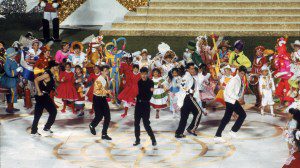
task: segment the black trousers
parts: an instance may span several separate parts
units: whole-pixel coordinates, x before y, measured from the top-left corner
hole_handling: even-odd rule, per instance
[[[107,135],[107,132],[111,118],[109,106],[106,97],[98,96],[96,96],[94,95],[93,100],[93,107],[95,112],[95,116],[93,120],[90,125],[93,127],[97,127],[97,126],[99,123],[103,118],[104,116],[104,122],[102,131],[102,135]]]
[[[238,101],[236,101],[235,104],[230,104],[232,103],[225,102],[226,104],[226,108],[224,116],[221,121],[218,129],[215,136],[220,137],[222,136],[222,133],[226,126],[229,122],[233,113],[233,112],[237,113],[239,117],[238,118],[233,126],[231,130],[234,132],[238,132],[241,127],[247,115],[246,114],[244,110]]]
[[[190,112],[192,112],[193,116],[193,118],[192,122],[187,129],[195,131],[198,127],[202,116],[202,111],[199,105],[196,101],[194,97],[191,95],[187,95],[184,100],[184,103],[182,107],[181,108],[181,116],[178,128],[176,131],[176,134],[183,134],[185,129]]]
[[[32,124],[31,133],[36,133],[38,129],[38,124],[41,117],[44,109],[45,109],[48,111],[49,115],[47,122],[44,127],[44,129],[50,129],[51,127],[54,123],[56,118],[57,112],[57,110],[54,103],[48,94],[44,94],[43,96],[35,96],[36,103],[35,106],[34,119]]]
[[[144,126],[144,127],[147,133],[150,137],[152,141],[156,141],[154,134],[150,125],[150,103],[148,102],[137,102],[135,108],[134,116],[135,136],[137,141],[141,140],[140,139],[140,122],[142,118]]]

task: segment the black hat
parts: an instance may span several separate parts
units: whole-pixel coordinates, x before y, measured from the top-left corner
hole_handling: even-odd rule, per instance
[[[55,62],[55,60],[52,60],[48,62],[48,69],[51,69],[53,67],[58,66],[58,63]]]

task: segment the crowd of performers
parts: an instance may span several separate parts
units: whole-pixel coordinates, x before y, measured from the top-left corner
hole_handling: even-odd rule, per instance
[[[274,109],[275,100],[279,101],[278,109],[286,108],[286,112],[290,114],[290,119],[286,128],[286,136],[291,154],[298,150],[294,147],[299,145],[299,132],[295,132],[299,127],[299,122],[300,98],[300,40],[291,43],[293,53],[287,53],[288,38],[280,37],[275,44],[274,50],[267,49],[263,46],[257,46],[253,54],[253,62],[243,53],[244,43],[241,39],[237,41],[231,47],[228,41],[219,39],[214,35],[210,36],[213,45],[209,45],[208,37],[202,36],[188,42],[186,51],[181,55],[176,54],[167,43],[158,44],[158,54],[151,56],[146,49],[132,53],[125,52],[126,38],[120,38],[105,44],[102,36],[94,37],[89,42],[62,42],[60,50],[52,57],[51,42],[44,45],[29,33],[7,49],[4,48],[4,43],[0,41],[1,81],[1,93],[6,94],[7,107],[6,113],[14,113],[20,111],[13,106],[19,97],[24,99],[24,108],[31,109],[33,105],[32,99],[35,98],[34,118],[31,133],[38,134],[38,122],[45,108],[50,114],[43,131],[53,133],[50,129],[56,118],[58,106],[55,104],[54,97],[62,100],[63,105],[61,112],[66,113],[68,107],[74,115],[81,117],[85,115],[85,104],[87,100],[93,103],[92,108],[87,110],[95,116],[89,127],[92,134],[96,135],[96,127],[104,117],[104,123],[102,134],[102,139],[111,140],[107,133],[110,121],[110,111],[109,102],[124,107],[124,111],[119,117],[126,118],[129,108],[135,107],[134,114],[134,120],[136,141],[134,145],[140,144],[140,120],[142,119],[146,130],[155,147],[156,140],[150,125],[150,112],[153,108],[156,113],[155,118],[159,120],[162,109],[169,109],[173,118],[181,118],[175,134],[175,138],[184,138],[185,129],[191,135],[197,136],[196,132],[202,116],[208,114],[207,106],[226,106],[225,114],[215,135],[215,141],[226,142],[222,137],[222,132],[235,112],[236,121],[229,134],[234,138],[246,118],[246,114],[242,106],[245,102],[244,95],[250,92],[254,94],[256,98],[255,107],[263,116],[268,108],[272,116],[276,116]],[[191,112],[193,116],[192,123],[186,128],[187,120]],[[84,44],[88,45],[84,51]],[[120,50],[120,43],[123,44]],[[4,96],[1,101],[5,101]]]

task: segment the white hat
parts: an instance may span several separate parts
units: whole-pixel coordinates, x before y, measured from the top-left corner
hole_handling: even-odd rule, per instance
[[[231,69],[230,65],[227,65],[221,68],[224,70],[227,69]]]
[[[300,40],[297,40],[293,43],[291,43],[292,48],[296,47],[294,46],[297,45],[295,46],[300,46]]]
[[[266,64],[264,65],[263,65],[261,69],[262,71],[267,70],[269,70],[268,66]]]

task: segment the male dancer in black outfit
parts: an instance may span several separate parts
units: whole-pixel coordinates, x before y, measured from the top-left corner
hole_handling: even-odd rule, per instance
[[[194,116],[192,122],[189,127],[188,126],[187,132],[195,136],[197,136],[196,131],[199,125],[202,115],[203,112],[196,99],[199,98],[199,94],[197,94],[199,91],[196,81],[193,77],[192,75],[195,74],[195,67],[194,63],[188,63],[186,66],[186,72],[181,81],[181,90],[178,95],[177,93],[178,99],[177,103],[180,108],[181,106],[181,116],[178,128],[176,131],[175,136],[177,138],[185,138],[184,132],[187,122],[190,113],[192,112]]]
[[[101,75],[95,80],[94,84],[94,88],[93,95],[94,93],[93,100],[93,108],[95,112],[95,116],[93,120],[90,124],[89,126],[90,130],[93,135],[96,135],[96,131],[95,128],[103,118],[104,116],[104,120],[102,132],[102,136],[101,138],[105,140],[112,140],[112,138],[107,135],[107,132],[111,118],[109,106],[106,97],[108,96],[106,95],[111,95],[111,91],[108,88],[108,82],[107,80],[109,72],[109,66],[105,65],[104,65],[100,67]]]
[[[140,70],[141,75],[141,79],[138,82],[138,93],[134,116],[135,135],[136,139],[135,143],[132,145],[136,146],[140,144],[140,122],[142,118],[143,122],[143,123],[146,130],[152,141],[152,145],[156,147],[157,143],[154,134],[150,125],[150,120],[149,122],[150,114],[150,100],[153,94],[154,86],[154,84],[152,80],[148,78],[148,68],[144,67]]]

